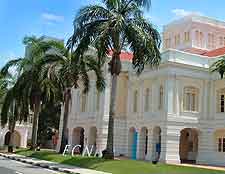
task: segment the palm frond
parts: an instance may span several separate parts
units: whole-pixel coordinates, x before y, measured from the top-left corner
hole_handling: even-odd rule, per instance
[[[210,71],[213,72],[218,72],[220,74],[221,78],[222,79],[223,79],[225,71],[225,56],[222,57],[217,61],[213,63],[210,67]]]

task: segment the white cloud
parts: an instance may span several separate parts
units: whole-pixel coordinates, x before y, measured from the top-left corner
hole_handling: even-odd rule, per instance
[[[47,23],[62,22],[64,21],[64,16],[57,15],[50,13],[44,13],[43,12],[42,17]]]
[[[172,12],[173,13],[177,16],[175,17],[182,17],[190,15],[202,15],[202,13],[197,11],[189,11],[182,9],[173,9]]]

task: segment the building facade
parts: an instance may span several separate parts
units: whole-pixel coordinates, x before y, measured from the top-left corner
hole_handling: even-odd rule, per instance
[[[116,113],[114,127],[114,152],[116,156],[125,156],[133,159],[150,160],[158,160],[162,162],[173,163],[191,163],[225,165],[225,115],[224,110],[225,104],[224,100],[225,92],[225,79],[221,80],[217,73],[211,73],[209,67],[225,53],[225,23],[207,17],[197,16],[188,16],[164,26],[163,37],[162,62],[158,69],[152,69],[146,66],[142,74],[138,77],[132,68],[131,62],[133,54],[122,52],[121,57],[123,70],[118,79],[116,103]],[[83,94],[81,89],[73,89],[68,125],[68,144],[73,145],[79,144],[83,147],[86,145],[94,146],[95,149],[104,150],[106,146],[110,96],[110,75],[107,71],[107,64],[104,68],[105,77],[107,86],[103,93],[99,93],[95,88],[95,76],[91,76],[91,87],[88,94]],[[62,128],[62,118],[61,116],[60,128]]]
[[[26,148],[27,146],[28,140],[31,140],[32,125],[30,121],[26,122],[28,123],[21,123],[17,122],[15,127],[14,136],[14,143],[15,147],[21,147]],[[0,125],[0,147],[3,147],[9,145],[10,137],[10,133],[8,127],[8,125],[4,126],[6,127],[1,127]]]

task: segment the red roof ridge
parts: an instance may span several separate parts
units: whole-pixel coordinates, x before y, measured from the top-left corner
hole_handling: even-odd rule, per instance
[[[222,48],[218,48],[207,52],[203,54],[202,55],[210,57],[216,57],[225,55],[225,47],[220,47]]]
[[[122,50],[120,56],[121,61],[132,61],[133,57],[133,53],[131,52],[126,51]],[[113,55],[113,51],[111,50],[109,50],[108,55],[111,56]]]

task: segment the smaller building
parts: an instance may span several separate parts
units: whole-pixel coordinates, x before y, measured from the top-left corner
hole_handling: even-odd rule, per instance
[[[17,122],[15,127],[14,138],[14,143],[15,147],[21,147],[26,148],[29,140],[31,140],[31,136],[32,128],[31,120],[26,123],[21,123]],[[8,125],[7,124],[4,128],[0,127],[0,147],[3,147],[9,145],[10,137],[10,133],[8,127]]]

